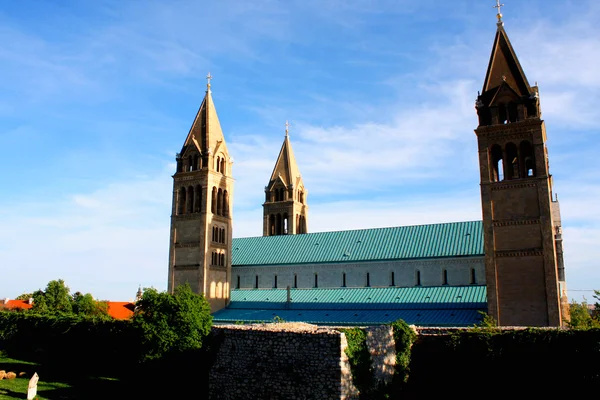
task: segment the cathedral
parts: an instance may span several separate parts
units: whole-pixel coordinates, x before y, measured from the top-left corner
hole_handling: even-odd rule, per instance
[[[187,282],[196,293],[204,294],[211,306],[215,323],[225,323],[282,320],[334,325],[359,325],[387,323],[399,319],[421,326],[468,326],[479,322],[482,313],[487,313],[501,326],[562,326],[569,318],[563,258],[559,203],[553,196],[545,125],[542,119],[538,88],[529,84],[504,28],[499,11],[497,29],[482,89],[477,95],[475,106],[478,124],[475,130],[479,158],[482,220],[437,224],[309,233],[308,196],[286,127],[284,139],[272,173],[266,183],[262,237],[232,238],[232,214],[233,190],[232,163],[211,95],[210,74],[205,96],[181,150],[176,156],[177,168],[174,176],[169,255],[168,290]]]

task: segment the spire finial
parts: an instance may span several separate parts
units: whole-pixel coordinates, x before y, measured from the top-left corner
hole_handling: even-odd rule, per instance
[[[289,137],[289,129],[290,125],[288,121],[286,119],[285,128],[286,126],[285,131],[285,136],[288,137]]]
[[[211,83],[210,83],[213,78],[211,74],[210,73],[209,71],[206,77],[207,81],[207,91],[209,91],[211,86]]]
[[[500,3],[500,0],[496,0],[496,5],[492,7],[497,9],[497,17],[498,21],[497,24],[499,25],[503,25],[501,9],[501,8],[505,5]]]

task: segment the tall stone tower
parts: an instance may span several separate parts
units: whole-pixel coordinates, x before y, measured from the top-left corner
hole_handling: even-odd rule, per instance
[[[209,73],[207,88],[205,96],[181,150],[177,155],[177,169],[174,176],[170,239],[168,288],[171,293],[177,285],[188,282],[194,292],[205,295],[211,306],[211,312],[227,306],[229,300],[231,269],[232,218],[233,180],[231,176],[232,160],[229,155],[211,94]]]
[[[289,138],[289,125],[286,121],[285,138],[269,182],[265,189],[265,194],[263,230],[263,236],[307,233],[308,214],[307,197],[307,192],[296,162]]]
[[[562,241],[558,200],[553,200],[552,186],[546,142],[546,128],[542,119],[537,86],[530,86],[504,29],[499,11],[497,30],[482,91],[475,102],[480,125],[475,131],[478,141],[488,304],[489,314],[503,326],[560,326],[568,316],[566,289],[562,252]]]

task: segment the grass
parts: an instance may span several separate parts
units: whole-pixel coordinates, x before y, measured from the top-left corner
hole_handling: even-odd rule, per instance
[[[39,377],[36,400],[77,399],[94,399],[119,398],[114,394],[119,392],[121,384],[117,379],[101,377],[69,377],[70,371],[53,372],[39,364],[5,357],[0,351],[0,370],[11,371],[18,374],[24,372],[26,376],[8,380],[6,379],[0,380],[0,400],[17,399],[26,399],[27,391],[30,378],[36,371]]]

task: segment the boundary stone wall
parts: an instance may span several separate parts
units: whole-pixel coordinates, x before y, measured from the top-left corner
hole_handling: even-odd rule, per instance
[[[209,375],[209,398],[213,400],[244,399],[285,400],[314,399],[330,399],[343,400],[358,399],[358,391],[352,383],[350,367],[345,351],[347,344],[344,334],[334,329],[302,323],[277,323],[273,324],[243,325],[224,325],[214,326],[212,331],[215,338],[220,344],[216,353],[216,358]]]

